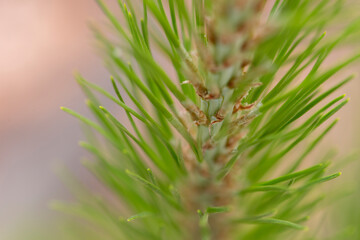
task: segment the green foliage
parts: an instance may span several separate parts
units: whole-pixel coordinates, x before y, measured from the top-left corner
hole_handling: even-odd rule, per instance
[[[315,231],[306,227],[306,222],[312,215],[322,198],[319,185],[339,177],[341,173],[327,173],[330,159],[314,160],[311,167],[306,158],[338,121],[330,118],[348,102],[344,95],[329,99],[330,95],[349,81],[353,75],[336,84],[327,84],[341,70],[360,58],[358,53],[325,67],[324,62],[335,49],[355,35],[360,27],[360,19],[352,19],[348,22],[341,21],[346,5],[344,1],[277,0],[267,4],[262,0],[204,0],[193,1],[177,0],[159,1],[151,0],[118,2],[123,18],[118,20],[118,14],[109,9],[102,0],[96,0],[114,28],[113,35],[105,34],[93,26],[95,35],[102,47],[106,64],[112,76],[109,84],[115,90],[111,93],[79,76],[75,76],[88,99],[88,105],[97,121],[90,120],[67,108],[61,109],[77,118],[102,136],[95,135],[80,145],[93,154],[96,161],[86,163],[87,167],[108,187],[116,198],[120,207],[110,203],[106,197],[98,198],[87,192],[80,196],[77,204],[67,206],[56,202],[53,206],[81,217],[86,221],[78,228],[97,228],[91,235],[97,239],[287,239],[298,236],[302,239],[315,236]],[[112,105],[100,106],[99,95],[108,99],[125,112],[116,118],[117,109]],[[341,26],[341,30],[337,30],[328,37],[323,32]],[[126,115],[128,122],[121,118]],[[122,96],[123,90],[128,97]]]

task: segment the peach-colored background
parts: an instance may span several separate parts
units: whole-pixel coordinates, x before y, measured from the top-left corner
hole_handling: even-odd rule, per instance
[[[84,97],[73,77],[73,71],[77,70],[93,81],[97,82],[108,81],[108,75],[102,66],[100,58],[96,56],[94,49],[94,41],[87,25],[91,21],[100,21],[104,19],[94,0],[0,0],[0,183],[0,240],[6,240],[10,239],[7,234],[14,230],[14,226],[28,218],[37,221],[38,213],[47,211],[47,204],[50,199],[61,199],[67,193],[61,182],[54,172],[54,166],[56,162],[64,162],[76,171],[81,171],[80,160],[83,153],[76,143],[82,136],[78,121],[61,111],[58,107],[63,105],[86,113],[84,103]]]
[[[93,82],[108,82],[108,75],[102,66],[101,60],[95,53],[92,35],[87,26],[88,21],[103,21],[104,18],[93,0],[0,0],[0,240],[8,240],[8,234],[24,219],[38,217],[40,212],[45,212],[48,201],[52,199],[63,199],[67,193],[61,182],[53,172],[55,162],[64,162],[81,174],[86,174],[78,162],[84,153],[77,145],[77,141],[83,137],[77,121],[59,110],[59,106],[64,105],[85,113],[84,97],[72,76],[73,70],[78,70]],[[333,144],[345,152],[358,147],[353,143],[357,138],[356,129],[360,121],[359,117],[360,89],[358,79],[342,89],[340,93],[347,92],[353,101],[341,112],[342,120],[323,145]]]

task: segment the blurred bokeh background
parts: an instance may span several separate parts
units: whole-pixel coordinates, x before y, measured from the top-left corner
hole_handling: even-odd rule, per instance
[[[67,191],[55,173],[54,168],[59,163],[64,163],[80,175],[89,174],[81,167],[80,160],[85,153],[77,145],[78,140],[83,138],[79,124],[75,119],[60,111],[59,106],[63,105],[85,113],[84,97],[73,78],[73,71],[79,71],[90,80],[98,83],[108,81],[109,76],[102,64],[101,58],[96,54],[94,41],[88,26],[88,22],[102,22],[104,19],[94,0],[0,0],[0,163],[0,240],[8,240],[19,224],[45,219],[50,213],[46,204],[53,199],[63,199],[67,197]],[[346,92],[353,101],[337,115],[342,117],[340,122],[320,147],[334,146],[343,154],[359,148],[360,85],[358,77],[338,93]],[[359,72],[360,67],[355,67],[346,72]],[[332,58],[334,62],[341,57],[341,52]],[[351,168],[342,170],[346,176],[346,171],[352,171]]]
[[[0,240],[6,240],[10,239],[9,235],[20,222],[37,221],[47,212],[47,204],[49,200],[63,198],[67,193],[61,182],[54,172],[55,164],[64,163],[76,171],[81,171],[80,160],[83,153],[76,143],[81,137],[81,130],[77,121],[60,111],[59,107],[63,105],[85,112],[84,97],[73,78],[73,71],[79,71],[92,80],[98,82],[108,79],[108,75],[102,66],[100,58],[96,56],[92,34],[88,27],[88,23],[94,21],[98,22],[103,20],[101,12],[94,1],[84,0],[31,0],[27,1],[19,0],[0,0],[0,102],[1,106],[0,121]]]

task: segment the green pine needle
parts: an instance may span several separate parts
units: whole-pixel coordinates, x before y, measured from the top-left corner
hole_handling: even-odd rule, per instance
[[[321,184],[339,177],[342,173],[326,174],[332,159],[317,159],[312,152],[336,125],[338,119],[332,119],[350,101],[343,96],[332,96],[355,76],[340,78],[338,73],[360,59],[355,46],[352,55],[336,60],[334,65],[325,64],[330,54],[360,35],[360,21],[352,15],[344,18],[349,10],[346,0],[328,0],[310,1],[276,0],[272,2],[261,0],[192,0],[160,0],[118,1],[119,11],[108,7],[104,0],[96,0],[113,28],[112,32],[104,32],[93,26],[94,34],[103,51],[104,61],[112,76],[100,86],[93,84],[77,73],[76,79],[88,99],[87,104],[96,120],[91,120],[68,108],[60,108],[80,120],[88,129],[88,141],[79,144],[93,155],[93,160],[85,164],[112,193],[112,197],[97,198],[90,194],[78,197],[77,204],[53,204],[54,208],[81,217],[85,222],[74,226],[81,229],[89,224],[97,229],[96,239],[250,239],[314,239],[317,228],[303,226],[312,214],[316,214],[317,206],[326,207],[321,200],[328,197]],[[86,231],[80,231],[79,239],[87,239]],[[326,239],[320,234],[318,239]]]

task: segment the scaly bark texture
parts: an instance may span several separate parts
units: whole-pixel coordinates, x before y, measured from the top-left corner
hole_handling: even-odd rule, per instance
[[[235,201],[236,180],[235,176],[239,173],[234,165],[232,170],[219,180],[217,170],[223,168],[232,156],[237,144],[245,134],[246,127],[257,114],[254,110],[258,102],[246,103],[244,101],[250,90],[262,85],[256,77],[262,67],[265,72],[267,67],[259,65],[254,68],[249,68],[253,62],[254,50],[259,42],[266,37],[266,32],[269,26],[261,22],[265,1],[256,1],[238,0],[230,1],[222,0],[217,2],[210,13],[200,5],[200,17],[205,20],[199,24],[199,35],[195,37],[195,44],[190,56],[185,59],[187,77],[201,99],[202,108],[195,115],[193,110],[189,112],[202,133],[194,132],[193,137],[201,136],[202,152],[205,157],[204,161],[212,164],[206,165],[200,164],[188,153],[184,152],[186,166],[192,176],[190,181],[185,183],[182,191],[189,213],[195,214],[198,209],[205,209],[209,206],[227,206],[232,208]],[[231,214],[227,213],[209,216],[209,234],[212,239],[229,239],[231,229],[228,224]],[[190,225],[192,239],[201,239],[202,227],[197,224],[198,220],[195,215]],[[226,133],[215,140],[213,136],[216,128],[224,121],[226,116],[229,127]],[[233,89],[237,89],[239,97],[234,97],[230,94]],[[188,122],[186,126],[191,126],[193,122]]]

